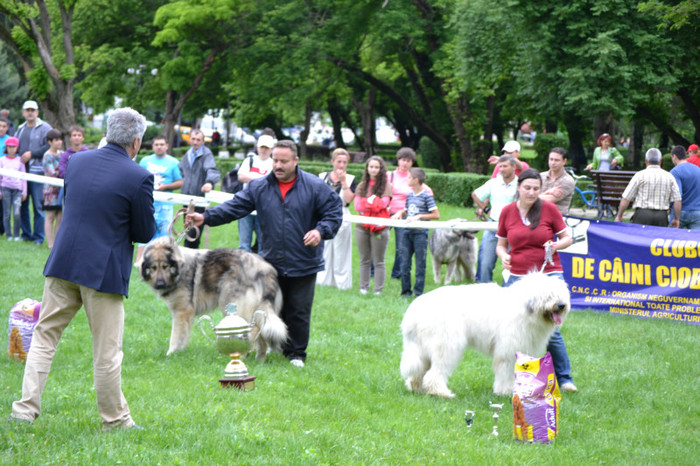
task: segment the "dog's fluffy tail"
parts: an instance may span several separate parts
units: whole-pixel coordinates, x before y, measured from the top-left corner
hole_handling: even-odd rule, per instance
[[[425,373],[428,369],[421,355],[420,348],[415,342],[408,338],[404,338],[404,345],[400,365],[400,371],[403,378],[408,379],[417,377],[422,378]]]
[[[262,330],[262,336],[267,343],[274,351],[281,352],[283,343],[288,339],[288,331],[286,325],[279,316],[273,313],[268,313],[266,322]]]

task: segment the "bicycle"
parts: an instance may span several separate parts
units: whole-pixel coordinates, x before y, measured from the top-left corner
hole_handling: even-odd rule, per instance
[[[586,208],[592,208],[599,209],[600,207],[596,199],[597,191],[592,189],[593,185],[589,184],[586,188],[586,190],[581,190],[578,186],[578,180],[589,181],[593,181],[587,175],[576,175],[574,167],[565,167],[565,169],[570,176],[575,180],[575,191],[579,196],[583,204],[582,210],[585,212]]]

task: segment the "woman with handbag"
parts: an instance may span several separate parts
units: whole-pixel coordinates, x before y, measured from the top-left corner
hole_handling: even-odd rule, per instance
[[[355,229],[355,235],[360,257],[360,294],[367,294],[369,290],[370,272],[371,263],[375,268],[375,281],[374,294],[378,296],[382,292],[386,278],[385,255],[389,239],[389,228],[383,226],[356,224]],[[385,161],[379,156],[372,156],[367,161],[361,182],[357,186],[355,193],[354,207],[359,215],[372,217],[389,218],[389,207],[391,200],[391,184],[387,181]]]

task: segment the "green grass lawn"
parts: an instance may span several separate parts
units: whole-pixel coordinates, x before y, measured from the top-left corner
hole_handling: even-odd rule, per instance
[[[559,437],[553,445],[529,445],[513,441],[511,399],[491,394],[493,375],[488,358],[469,351],[449,381],[456,398],[448,401],[407,392],[398,371],[402,345],[399,325],[408,302],[399,297],[399,281],[389,279],[383,296],[359,295],[358,256],[354,248],[354,289],[346,291],[317,287],[306,368],[293,368],[280,354],[269,355],[267,362],[247,361],[250,374],[257,376],[255,391],[246,393],[220,388],[218,381],[227,362],[196,329],[187,350],[166,358],[171,319],[166,307],[134,273],[126,306],[123,375],[123,389],[136,422],[146,430],[102,434],[92,385],[91,338],[84,313],[80,312],[62,336],[43,398],[42,415],[31,427],[4,422],[21,391],[23,364],[0,357],[0,407],[0,464],[16,464],[534,464],[697,464],[700,456],[698,393],[700,381],[697,357],[698,327],[674,322],[645,320],[587,312],[573,312],[563,328],[579,393],[565,394],[561,405]],[[0,241],[0,321],[6,322],[12,304],[26,297],[41,299],[43,280],[41,273],[49,251],[29,243]],[[211,247],[237,246],[236,224],[211,229]],[[506,404],[501,413],[498,439],[491,435],[493,421],[489,401]],[[474,216],[470,210],[440,205],[443,219]],[[465,409],[476,411],[474,426],[468,431],[463,417]],[[393,262],[393,237],[387,255],[388,270]],[[435,288],[429,266],[426,289]],[[215,323],[222,317],[218,312],[212,315]]]

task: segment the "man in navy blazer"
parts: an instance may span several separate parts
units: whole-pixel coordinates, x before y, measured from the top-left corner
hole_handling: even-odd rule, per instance
[[[99,414],[102,418],[103,430],[135,427],[128,405],[121,390],[122,341],[124,322],[123,296],[127,296],[132,264],[134,242],[149,242],[155,231],[153,196],[153,175],[132,160],[139,151],[145,128],[145,118],[133,109],[121,108],[111,113],[108,120],[107,145],[100,149],[76,153],[67,165],[65,180],[65,202],[63,220],[44,270],[46,277],[40,317],[34,332],[26,363],[21,400],[13,404],[11,419],[32,422],[41,412],[41,397],[61,334],[80,308],[84,305],[93,338],[94,380]]]

